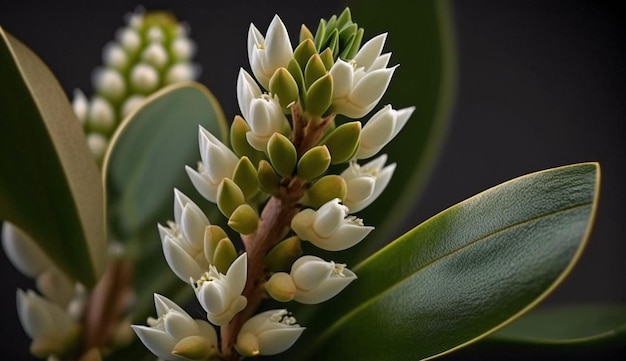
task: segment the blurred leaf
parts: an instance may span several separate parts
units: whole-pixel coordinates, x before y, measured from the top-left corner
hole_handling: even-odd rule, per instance
[[[50,71],[40,59],[22,43],[0,29],[0,171],[0,218],[10,221],[31,236],[57,266],[69,276],[90,287],[94,285],[104,268],[106,260],[106,243],[103,210],[103,192],[99,173],[95,162],[87,146],[81,127],[62,89]]]
[[[227,139],[227,126],[221,107],[209,90],[197,83],[179,83],[167,87],[148,98],[142,106],[126,118],[115,133],[103,166],[106,185],[109,226],[113,237],[125,244],[129,253],[135,260],[135,285],[138,298],[135,318],[140,322],[144,322],[146,316],[154,313],[153,293],[162,293],[173,299],[182,300],[176,294],[193,295],[190,286],[176,278],[169,268],[163,256],[157,225],[173,219],[174,187],[178,188],[203,208],[211,221],[223,219],[216,207],[201,198],[190,183],[184,168],[185,164],[195,168],[200,157],[198,145],[198,130],[200,125],[222,139]]]
[[[348,2],[355,22],[365,29],[363,44],[377,34],[389,32],[383,52],[392,52],[391,64],[400,64],[380,105],[391,104],[396,109],[415,105],[416,110],[398,136],[380,152],[389,154],[389,161],[398,164],[390,184],[379,198],[369,207],[358,214],[366,223],[376,226],[376,230],[354,250],[357,259],[361,260],[371,254],[398,234],[398,229],[418,199],[429,177],[442,145],[451,113],[456,84],[456,54],[449,1],[399,1],[357,0]]]
[[[604,339],[619,338],[626,341],[626,306],[600,306],[582,305],[578,306],[556,307],[534,310],[525,315],[490,337],[494,341],[499,341],[507,343],[536,344],[555,344],[594,343]]]
[[[421,224],[354,268],[359,278],[334,299],[318,307],[315,318],[306,322],[308,339],[300,340],[297,353],[318,359],[367,360],[415,360],[428,358],[448,352],[480,339],[528,311],[550,293],[570,271],[583,250],[594,214],[598,193],[599,169],[596,163],[585,163],[546,170],[517,178],[481,193],[444,211]]]

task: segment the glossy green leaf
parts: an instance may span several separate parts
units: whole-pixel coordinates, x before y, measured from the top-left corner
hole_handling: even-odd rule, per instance
[[[173,219],[174,187],[178,188],[202,208],[212,222],[225,221],[215,206],[199,196],[187,176],[184,166],[188,165],[195,168],[200,158],[198,143],[198,130],[200,125],[222,139],[227,139],[226,121],[219,104],[207,88],[197,83],[179,83],[167,87],[148,98],[144,104],[123,121],[114,136],[103,166],[106,185],[109,228],[113,236],[125,244],[131,256],[135,259],[137,302],[137,319],[142,322],[154,311],[152,296],[155,291],[173,297],[177,294],[192,294],[185,283],[175,277],[165,262],[157,229],[157,222],[162,224]]]
[[[492,341],[500,341],[506,343],[535,344],[558,344],[591,343],[617,338],[626,339],[626,306],[603,306],[581,305],[579,306],[555,307],[533,310],[495,334],[490,337]]]
[[[391,240],[390,235],[398,235],[397,227],[405,220],[404,216],[417,201],[430,174],[444,138],[452,108],[456,82],[456,57],[450,6],[447,0],[403,1],[354,0],[348,2],[355,22],[366,31],[362,43],[383,32],[389,32],[383,52],[392,52],[390,65],[400,64],[385,95],[372,114],[386,104],[391,104],[396,109],[415,105],[415,111],[401,132],[379,154],[389,154],[389,161],[398,164],[390,184],[379,198],[369,207],[358,214],[366,223],[376,225],[376,230],[368,236],[368,240],[354,249],[354,259],[361,260]]]
[[[595,211],[598,193],[599,169],[596,163],[585,163],[547,170],[520,177],[483,192],[440,213],[410,231],[353,269],[359,278],[334,299],[318,308],[314,319],[304,323],[307,327],[307,336],[315,339],[304,339],[298,352],[318,359],[363,360],[421,360],[445,353],[475,341],[497,330],[533,307],[555,288],[573,267],[583,249]]]
[[[0,218],[10,221],[31,236],[55,264],[69,276],[90,287],[94,285],[104,268],[106,260],[106,243],[103,210],[103,193],[99,173],[95,162],[87,146],[81,127],[62,89],[50,71],[40,59],[22,43],[0,29],[0,175]]]

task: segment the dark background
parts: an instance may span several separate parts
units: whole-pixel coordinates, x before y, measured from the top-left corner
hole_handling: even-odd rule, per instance
[[[458,84],[456,101],[445,145],[423,197],[409,218],[407,228],[464,199],[501,182],[537,170],[583,161],[600,161],[602,168],[602,190],[596,223],[586,251],[570,276],[545,303],[626,303],[626,195],[625,152],[626,78],[624,9],[620,2],[584,1],[502,1],[498,0],[468,1],[452,1],[458,56]],[[249,68],[245,49],[247,29],[251,20],[264,32],[274,13],[280,14],[293,38],[302,22],[315,27],[320,18],[341,11],[343,3],[324,0],[307,2],[265,1],[143,1],[147,10],[170,9],[180,19],[189,23],[200,50],[195,60],[204,67],[200,81],[211,88],[222,104],[228,119],[238,112],[236,97],[236,78],[239,67]],[[68,93],[78,87],[91,94],[91,70],[101,64],[101,47],[113,38],[115,29],[123,25],[123,14],[134,9],[138,1],[81,1],[70,5],[57,1],[0,1],[0,24],[31,47],[48,64]],[[15,310],[15,289],[31,287],[29,281],[15,271],[0,251],[2,306],[0,354],[2,359],[19,360],[27,359],[28,342],[18,322]]]

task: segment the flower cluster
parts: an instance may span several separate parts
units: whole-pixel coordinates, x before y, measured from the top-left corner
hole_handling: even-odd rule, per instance
[[[149,327],[135,326],[136,332],[149,349],[164,360],[201,359],[237,360],[241,357],[278,354],[292,346],[304,330],[287,310],[275,309],[256,314],[263,299],[268,296],[279,302],[321,303],[335,296],[358,277],[345,264],[302,253],[301,241],[306,241],[326,251],[344,251],[362,241],[375,228],[354,215],[375,201],[389,183],[396,164],[386,165],[387,155],[381,155],[362,165],[359,160],[374,157],[403,128],[413,111],[413,107],[396,110],[389,105],[383,107],[365,122],[360,121],[376,107],[386,90],[397,66],[389,67],[390,53],[381,54],[387,35],[378,35],[362,45],[363,31],[351,18],[348,8],[340,16],[321,21],[315,36],[303,25],[298,45],[294,48],[279,16],[274,17],[265,35],[252,24],[247,35],[248,53],[252,75],[241,68],[237,81],[237,97],[242,116],[235,117],[230,129],[231,148],[203,128],[199,129],[200,161],[197,168],[187,167],[186,171],[198,192],[216,206],[227,219],[228,226],[239,235],[245,249],[238,251],[225,229],[210,222],[199,206],[178,190],[174,191],[174,221],[159,227],[164,255],[171,269],[182,280],[189,283],[212,325],[220,327],[220,337],[202,320],[193,320],[176,305],[161,296],[155,296],[158,320],[148,320]],[[346,167],[338,174],[329,174],[332,164]],[[352,120],[341,121],[339,115]]]
[[[168,84],[196,79],[200,71],[199,67],[191,62],[197,46],[188,36],[189,30],[184,24],[180,24],[170,13],[154,12],[145,13],[140,9],[126,15],[126,26],[118,30],[115,40],[106,45],[103,50],[103,66],[95,70],[92,77],[92,82],[95,93],[89,100],[79,88],[74,91],[73,107],[76,114],[83,124],[89,146],[97,160],[101,161],[105,153],[109,139],[121,120],[133,110],[149,95]]]

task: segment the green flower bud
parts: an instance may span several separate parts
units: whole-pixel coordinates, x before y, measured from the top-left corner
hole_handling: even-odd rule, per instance
[[[327,48],[331,49],[332,53],[334,54],[338,54],[339,50],[339,33],[337,29],[333,29],[329,34],[329,37],[327,41]]]
[[[301,43],[306,40],[308,39],[313,41],[314,39],[314,37],[312,33],[309,28],[305,26],[307,25],[302,24],[301,27],[299,35],[299,42]]]
[[[206,259],[209,264],[214,264],[215,255],[217,246],[220,241],[225,238],[228,238],[228,236],[222,228],[216,225],[210,225],[205,228],[204,239],[204,251]]]
[[[306,104],[306,112],[314,116],[322,116],[329,107],[332,101],[333,85],[333,80],[331,74],[327,74],[320,78],[311,85],[307,92],[305,104]]]
[[[297,82],[287,69],[283,67],[276,70],[276,71],[270,80],[270,92],[278,96],[279,103],[282,108],[287,108],[298,100],[299,96],[299,90]]]
[[[320,19],[320,22],[316,31],[315,38],[314,36],[314,41],[316,49],[322,49],[325,42],[326,34],[326,24],[327,24],[325,19]]]
[[[246,235],[251,234],[255,232],[258,226],[259,217],[254,209],[250,205],[246,204],[242,204],[234,210],[228,221],[228,225],[234,230],[241,234]]]
[[[331,161],[331,156],[328,148],[324,145],[320,146],[317,146],[310,149],[302,156],[297,165],[297,172],[298,176],[306,180],[311,180],[324,174],[330,165]]]
[[[321,54],[320,52],[320,57],[322,60],[327,71],[330,70],[334,63],[332,52],[329,48],[326,48]]]
[[[267,146],[267,151],[271,164],[279,175],[283,177],[290,177],[292,174],[297,162],[297,153],[295,147],[288,138],[281,134],[275,133],[269,140]]]
[[[247,142],[246,134],[250,129],[247,123],[241,116],[237,115],[232,122],[230,129],[230,143],[235,154],[239,157],[247,156],[251,160],[253,164],[258,164],[260,160],[265,158],[264,153],[256,150]]]
[[[358,148],[361,130],[361,124],[358,120],[353,122],[345,123],[333,130],[323,143],[329,148],[331,156],[331,164],[337,164],[344,163],[352,158]]]
[[[360,46],[363,36],[363,29],[358,27],[358,25],[352,21],[349,8],[347,8],[338,16],[333,16],[327,21],[322,19],[315,35],[315,42],[317,50],[320,51],[330,47],[334,59],[341,58],[345,60],[350,60],[355,56]]]
[[[328,175],[321,178],[309,189],[308,189],[306,194],[302,201],[302,203],[310,206],[314,208],[318,208],[329,201],[336,198],[343,200],[347,193],[347,186],[345,181],[340,175]]]
[[[274,194],[278,190],[280,183],[281,179],[275,172],[271,165],[267,161],[263,160],[259,163],[258,172],[258,177],[259,185],[263,191],[269,194]]]
[[[245,202],[244,194],[234,181],[228,178],[224,178],[220,183],[218,187],[217,194],[217,204],[219,209],[226,217],[230,217],[234,211],[237,207]]]
[[[302,255],[301,240],[296,236],[292,236],[282,241],[278,244],[265,256],[264,263],[269,270],[274,272],[289,271],[293,263],[298,257]]]
[[[245,200],[249,200],[257,194],[259,190],[257,172],[254,166],[248,157],[242,156],[237,164],[233,173],[233,180],[239,187],[242,191],[244,195]]]
[[[345,50],[340,55],[342,59],[346,60],[350,60],[354,58],[360,48],[364,33],[364,28],[359,28],[353,37],[346,46]]]
[[[275,300],[281,302],[288,302],[292,300],[296,292],[296,287],[290,275],[284,272],[279,272],[272,275],[265,285],[266,290],[269,295]]]
[[[204,360],[218,355],[218,352],[215,347],[209,343],[206,337],[196,335],[192,335],[184,338],[177,343],[172,350],[173,355],[193,360]]]
[[[234,245],[231,240],[227,236],[218,242],[214,252],[213,260],[210,263],[214,265],[219,272],[223,274],[226,274],[230,266],[235,260],[238,256],[237,251]]]
[[[327,74],[327,71],[324,63],[321,58],[319,54],[314,54],[309,60],[306,65],[304,73],[305,84],[307,91],[315,81],[319,79],[323,76]]]
[[[314,43],[311,39],[306,39],[298,45],[294,51],[293,57],[296,61],[303,72],[305,67],[309,60],[312,56],[318,53],[316,47]]]
[[[294,79],[295,80],[299,90],[299,95],[302,100],[304,100],[305,89],[304,82],[304,77],[303,72],[300,66],[296,60],[293,58],[287,63],[287,69]]]

